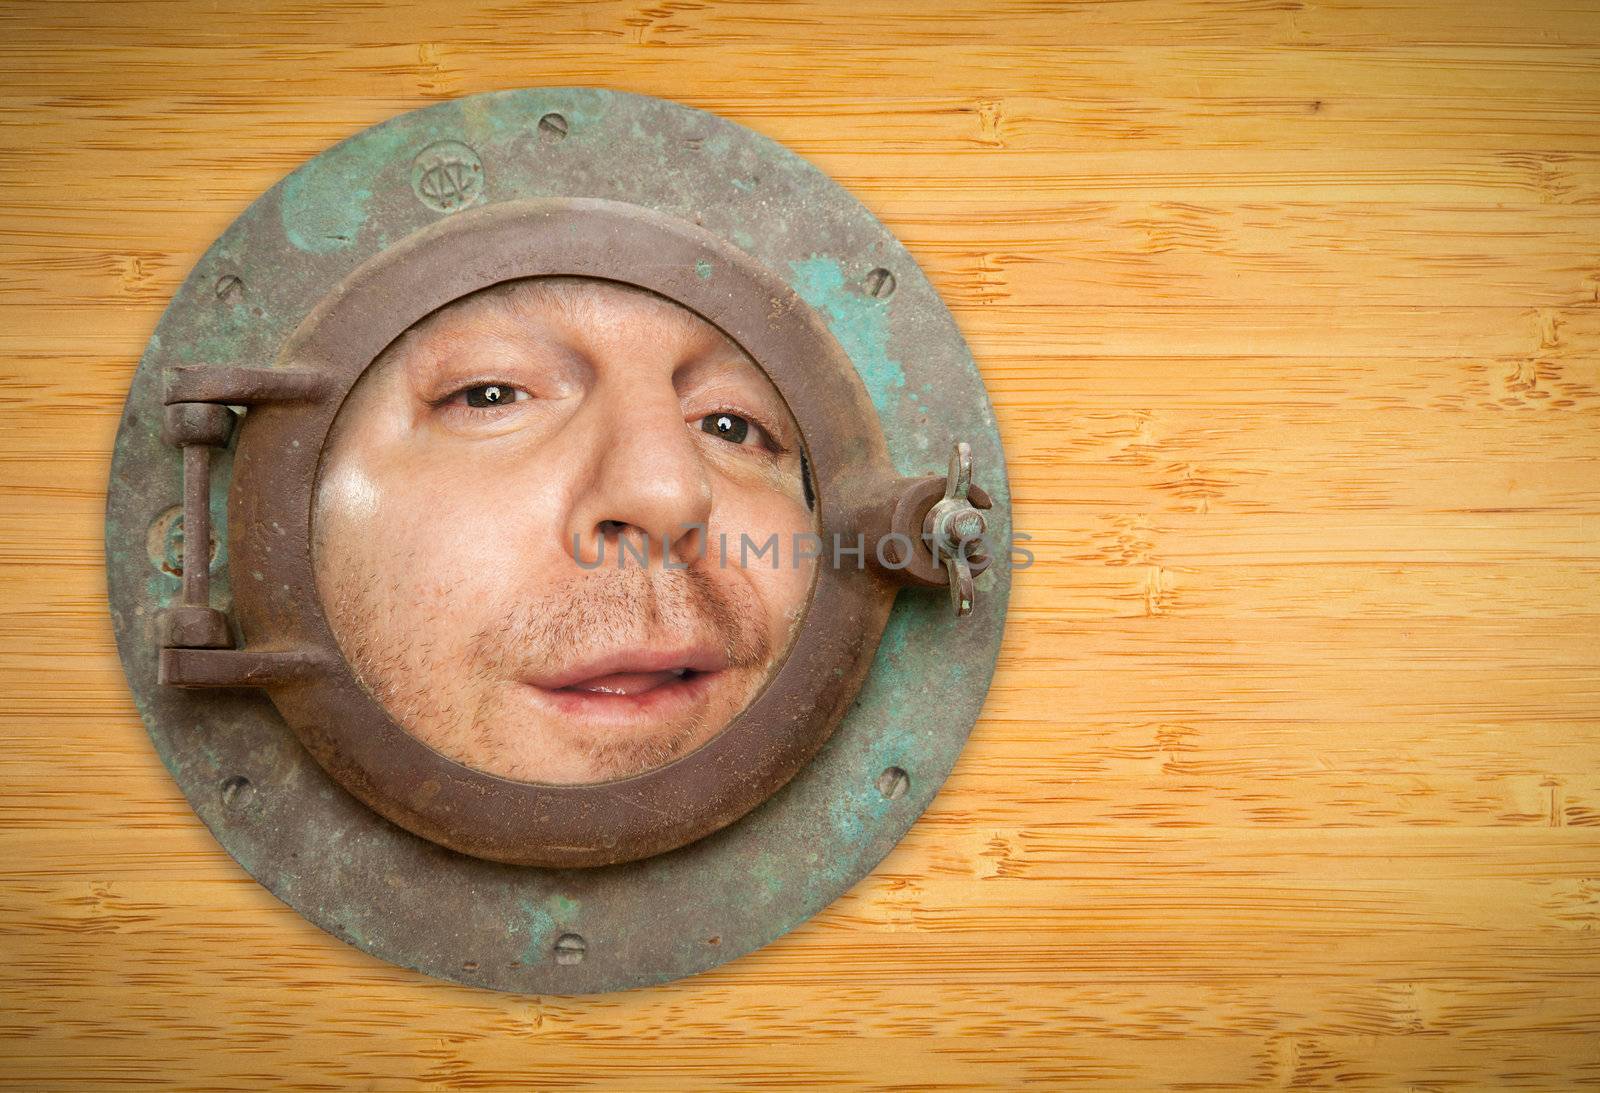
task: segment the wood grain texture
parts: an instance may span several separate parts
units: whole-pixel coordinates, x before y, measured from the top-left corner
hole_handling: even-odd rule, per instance
[[[330,1089],[937,1087],[1564,1089],[1600,1085],[1600,8],[1594,0],[1155,0],[1105,4],[951,0],[913,4],[700,2],[59,3],[0,6],[0,1000],[0,1080],[28,1089],[161,1085]],[[745,123],[811,159],[856,193],[907,243],[951,305],[991,388],[1035,565],[1019,575],[998,677],[968,750],[928,814],[880,868],[818,918],[769,948],[688,982],[596,999],[502,996],[430,981],[342,946],[275,901],[222,852],[186,806],[143,733],[118,665],[104,601],[102,515],[112,439],[131,373],[165,302],[206,246],[263,188],[335,141],[404,110],[483,89],[584,83],[671,97]]]

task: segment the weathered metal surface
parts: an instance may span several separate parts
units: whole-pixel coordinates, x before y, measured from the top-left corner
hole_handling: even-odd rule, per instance
[[[136,374],[118,438],[108,501],[107,560],[114,622],[124,666],[155,745],[194,806],[230,854],[268,888],[322,928],[381,958],[451,980],[507,990],[580,994],[664,981],[711,967],[777,938],[837,897],[886,854],[943,783],[980,709],[998,650],[1009,581],[1009,506],[1000,442],[979,376],[949,315],[909,255],[867,211],[814,168],[761,137],[716,117],[658,100],[585,89],[540,89],[475,96],[405,115],[356,135],[314,159],[258,199],[201,259],[161,321]],[[442,217],[502,202],[574,197],[625,202],[697,224],[767,268],[813,309],[849,357],[877,414],[894,468],[900,475],[931,475],[957,438],[970,441],[992,498],[990,541],[999,545],[970,617],[956,621],[939,593],[904,592],[896,602],[865,681],[836,731],[790,782],[742,820],[683,848],[630,864],[581,870],[504,865],[453,852],[393,825],[340,788],[311,757],[263,694],[244,690],[186,691],[158,685],[156,618],[181,597],[170,549],[182,457],[160,442],[164,375],[176,365],[264,368],[322,298],[363,262]],[[217,529],[210,603],[229,611],[232,587],[258,576],[232,566],[224,511],[233,451],[220,448],[213,459],[211,515]],[[201,650],[195,656],[240,655],[238,650]]]

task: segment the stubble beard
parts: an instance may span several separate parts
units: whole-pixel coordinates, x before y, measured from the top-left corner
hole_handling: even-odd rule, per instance
[[[536,596],[494,604],[484,625],[457,650],[442,646],[439,636],[452,633],[448,596],[423,597],[407,580],[414,558],[390,556],[383,567],[342,564],[331,582],[330,623],[358,679],[403,729],[451,759],[498,776],[527,781],[605,781],[637,774],[673,761],[711,738],[754,698],[773,672],[775,643],[766,629],[760,603],[748,587],[699,564],[685,570],[630,566],[578,574]],[[581,662],[594,652],[613,652],[653,642],[674,644],[686,640],[711,640],[724,650],[729,667],[719,674],[706,701],[692,713],[626,736],[599,733],[570,719],[533,719],[513,697],[523,679]],[[386,569],[387,581],[372,575]],[[557,767],[567,775],[550,777]]]

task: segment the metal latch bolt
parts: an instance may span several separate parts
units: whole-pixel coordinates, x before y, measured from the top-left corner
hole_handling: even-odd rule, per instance
[[[970,445],[963,440],[955,444],[951,457],[943,496],[929,511],[924,521],[923,533],[936,561],[943,563],[949,576],[952,607],[958,617],[971,613],[974,600],[973,564],[984,559],[982,539],[987,529],[987,520],[969,497],[972,486],[973,457]]]

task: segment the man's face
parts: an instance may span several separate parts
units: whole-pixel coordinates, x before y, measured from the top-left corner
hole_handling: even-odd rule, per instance
[[[781,397],[757,366],[716,328],[672,302],[609,282],[554,278],[508,284],[457,301],[414,326],[371,365],[341,411],[324,456],[313,518],[318,589],[336,637],[358,676],[401,726],[443,754],[475,768],[519,780],[566,783],[607,780],[652,768],[709,740],[750,702],[786,652],[810,587],[813,565],[793,566],[791,542],[815,526],[803,492],[799,432]],[[741,535],[761,545],[776,533],[782,552],[742,564]]]

